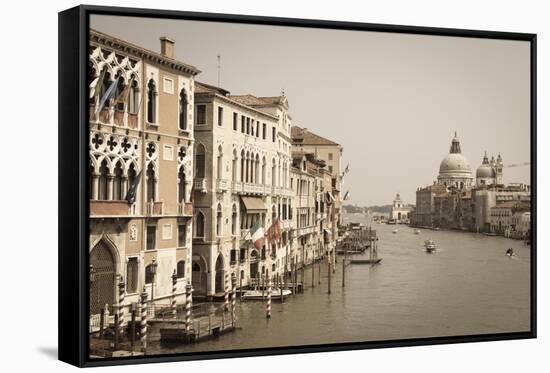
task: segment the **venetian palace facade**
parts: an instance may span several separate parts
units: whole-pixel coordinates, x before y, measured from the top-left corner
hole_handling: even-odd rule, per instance
[[[193,109],[194,78],[200,72],[196,68],[173,59],[174,42],[167,38],[161,38],[161,53],[155,53],[99,32],[91,30],[89,64],[90,84],[90,228],[89,244],[90,260],[95,279],[91,285],[91,313],[95,314],[105,307],[111,314],[113,305],[118,303],[118,282],[125,282],[125,306],[138,301],[143,288],[152,297],[161,301],[170,296],[172,289],[172,274],[176,274],[180,295],[184,290],[185,284],[191,280],[191,243],[192,221],[191,188],[193,180],[192,162],[194,149]],[[137,185],[135,200],[131,205],[125,198],[132,185]]]
[[[195,67],[174,59],[175,41],[165,37],[160,37],[160,54],[91,29],[89,58],[90,94],[89,144],[90,164],[90,225],[91,315],[96,317],[102,308],[111,314],[119,304],[128,309],[145,290],[149,299],[160,304],[169,303],[175,280],[177,302],[181,301],[187,284],[192,284],[194,295],[209,300],[224,293],[228,276],[245,286],[258,277],[281,275],[333,252],[341,220],[340,175],[341,145],[291,124],[288,98],[283,94],[278,96],[232,95],[226,89],[195,81],[200,71]]]

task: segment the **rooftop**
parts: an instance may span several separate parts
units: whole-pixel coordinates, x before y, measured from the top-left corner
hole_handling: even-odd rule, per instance
[[[309,145],[332,145],[339,146],[339,144],[333,141],[323,137],[311,132],[307,129],[296,126],[292,126],[291,133],[292,141],[298,144]]]

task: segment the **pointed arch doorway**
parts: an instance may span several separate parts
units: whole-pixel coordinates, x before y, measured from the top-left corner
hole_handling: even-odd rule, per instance
[[[94,271],[94,280],[91,285],[90,306],[90,314],[98,314],[104,308],[108,308],[110,312],[114,311],[112,307],[115,302],[116,274],[116,263],[115,258],[111,250],[102,239],[93,249],[90,254],[90,263],[93,267]]]

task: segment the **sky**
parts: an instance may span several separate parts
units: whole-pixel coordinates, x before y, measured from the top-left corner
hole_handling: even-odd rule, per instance
[[[529,42],[304,28],[92,15],[90,27],[160,53],[160,36],[168,36],[175,40],[175,58],[201,69],[197,81],[218,85],[217,54],[221,56],[220,85],[234,94],[251,94],[259,96],[279,95],[283,90],[288,99],[293,123],[341,144],[344,148],[342,165],[350,164],[350,171],[345,177],[343,191],[350,191],[351,198],[346,202],[363,206],[389,204],[398,192],[406,203],[415,203],[416,188],[434,183],[437,178],[440,162],[448,153],[455,130],[460,138],[463,153],[469,161],[474,177],[476,168],[481,164],[484,151],[495,156],[500,152],[506,166],[530,161],[530,47]],[[504,169],[503,182],[530,182],[530,168],[525,166]]]

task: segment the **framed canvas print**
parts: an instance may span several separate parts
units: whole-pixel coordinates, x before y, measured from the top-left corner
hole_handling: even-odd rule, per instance
[[[536,34],[447,29],[93,6],[81,6],[59,13],[59,357],[79,367],[122,364],[528,338],[536,337]]]

